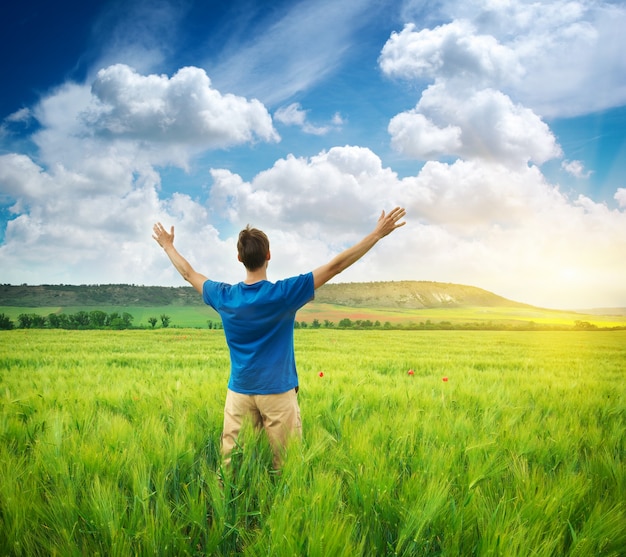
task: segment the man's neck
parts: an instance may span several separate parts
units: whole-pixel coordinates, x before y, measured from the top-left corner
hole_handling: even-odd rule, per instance
[[[262,281],[267,280],[267,274],[266,267],[252,271],[247,270],[246,277],[243,283],[250,285]]]

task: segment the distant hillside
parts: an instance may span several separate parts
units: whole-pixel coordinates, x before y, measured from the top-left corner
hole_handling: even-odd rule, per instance
[[[398,282],[334,283],[325,285],[316,292],[316,302],[353,307],[418,309],[427,308],[456,307],[533,307],[526,304],[512,301],[477,287],[446,283],[419,281],[402,281]],[[167,306],[194,306],[203,304],[201,298],[192,287],[167,287],[124,285],[57,285],[23,286],[0,285],[0,306],[42,307],[111,306],[139,306],[144,307]]]
[[[202,300],[196,291],[190,287],[161,287],[126,285],[62,285],[16,286],[4,285],[0,286],[0,306],[43,307],[109,306],[133,306],[148,307],[174,305],[179,306],[202,305]]]
[[[345,283],[326,284],[316,292],[316,301],[322,303],[329,303],[355,307],[399,308],[414,309],[450,307],[533,307],[528,305],[513,301],[476,287],[456,284],[422,281],[396,281],[391,282]]]
[[[600,308],[584,309],[580,309],[576,310],[577,312],[589,315],[616,316],[626,316],[626,307],[614,307],[610,308]]]

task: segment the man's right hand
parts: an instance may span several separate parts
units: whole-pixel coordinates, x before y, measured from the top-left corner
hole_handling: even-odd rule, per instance
[[[172,224],[170,233],[168,233],[160,222],[159,222],[154,225],[153,230],[154,233],[152,237],[154,238],[161,247],[165,249],[167,247],[173,245],[174,241],[174,227]]]

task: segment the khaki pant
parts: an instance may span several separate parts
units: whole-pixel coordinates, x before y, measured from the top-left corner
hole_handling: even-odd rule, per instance
[[[282,452],[288,440],[292,435],[300,439],[302,435],[300,412],[295,388],[282,394],[260,395],[247,395],[234,392],[228,389],[224,409],[224,421],[222,437],[222,451],[224,467],[230,464],[230,454],[236,445],[236,441],[245,419],[250,418],[255,430],[265,429],[274,455],[273,464],[275,469],[280,468],[282,461]]]

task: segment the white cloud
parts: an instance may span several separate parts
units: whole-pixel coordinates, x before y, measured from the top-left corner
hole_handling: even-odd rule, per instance
[[[441,81],[425,89],[415,109],[395,116],[388,125],[394,148],[407,155],[421,160],[443,156],[457,156],[467,158],[483,158],[487,160],[497,160],[511,164],[525,164],[530,161],[540,164],[560,154],[560,150],[553,135],[546,124],[539,119],[531,110],[513,103],[511,99],[499,91],[488,89],[468,91],[464,95],[459,91],[452,90]]]
[[[500,44],[494,36],[476,34],[474,27],[469,21],[463,20],[439,26],[433,29],[416,30],[415,24],[407,24],[400,33],[393,33],[383,48],[380,58],[380,67],[386,75],[416,79],[432,79],[436,77],[448,80],[471,81],[474,86],[491,86],[519,78],[523,74],[523,70],[514,51]]]
[[[98,165],[107,173],[121,165],[126,169],[129,165],[143,169],[151,166],[172,164],[186,168],[191,157],[206,150],[262,141],[274,142],[280,139],[272,124],[271,116],[262,104],[255,100],[250,101],[234,95],[221,93],[212,87],[210,80],[203,69],[189,67],[181,69],[170,78],[163,75],[142,75],[125,65],[115,65],[100,71],[92,85],[66,84],[54,91],[37,105],[33,112],[42,129],[32,137],[39,149],[39,157],[46,164],[62,164],[75,170],[81,170]]]
[[[309,159],[290,156],[275,163],[272,168],[260,173],[250,183],[225,170],[212,170],[214,182],[208,204],[215,214],[228,215],[235,228],[239,229],[249,223],[267,231],[272,245],[271,275],[277,278],[291,274],[308,271],[326,262],[339,250],[356,241],[373,227],[380,211],[400,203],[401,195],[398,178],[390,169],[382,167],[380,159],[367,148],[346,146],[333,148]],[[378,265],[388,266],[387,279],[393,278],[394,267],[393,261],[401,256],[401,247],[390,245],[384,254],[379,254]],[[360,265],[343,276],[344,280],[372,280],[363,275],[364,268]],[[370,274],[380,278],[380,269]]]
[[[331,126],[317,126],[308,121],[308,111],[302,109],[300,103],[294,103],[280,108],[274,113],[274,119],[284,125],[300,127],[304,133],[315,135],[324,135],[331,130]],[[336,126],[341,124],[341,117],[337,114],[333,117],[332,124]]]
[[[126,66],[116,65],[100,71],[92,87],[69,83],[52,92],[35,107],[33,113],[41,128],[32,138],[38,149],[37,164],[28,156],[14,153],[0,157],[0,196],[10,203],[14,218],[8,221],[0,251],[3,269],[7,269],[5,281],[40,283],[43,276],[47,282],[129,282],[129,276],[146,281],[152,276],[156,254],[145,249],[152,223],[157,219],[180,223],[181,229],[205,238],[217,235],[206,220],[206,210],[185,196],[177,195],[165,200],[159,199],[160,176],[155,170],[156,165],[174,164],[184,166],[192,155],[207,149],[260,140],[273,141],[278,139],[268,112],[260,103],[216,91],[202,69],[184,68],[171,77],[153,75],[143,76]],[[191,258],[196,250],[190,246]]]
[[[332,243],[337,233],[350,231],[352,226],[356,226],[359,232],[364,232],[362,221],[364,214],[376,214],[377,209],[390,204],[398,184],[396,175],[389,168],[383,168],[380,159],[371,150],[361,147],[348,146],[333,148],[309,159],[291,156],[277,161],[272,168],[260,173],[250,182],[245,182],[232,173],[222,170],[212,170],[214,180],[209,204],[216,213],[228,215],[240,224],[252,221],[261,226],[281,229],[295,227],[304,228],[314,235],[321,235]]]
[[[380,66],[384,74],[430,84],[423,90],[415,108],[397,115],[391,119],[388,129],[394,148],[409,157],[424,160],[446,157],[477,158],[514,165],[541,164],[562,154],[549,128],[532,109],[517,100],[518,84],[526,80],[525,51],[517,42],[526,42],[526,35],[513,37],[493,23],[489,24],[457,5],[459,11],[468,16],[432,28],[418,30],[414,24],[407,24],[400,33],[393,33],[383,48],[379,58]],[[524,30],[526,34],[534,32],[532,26]]]
[[[30,120],[31,116],[31,112],[29,108],[24,107],[18,110],[6,117],[6,121],[13,123],[26,122]]]
[[[336,112],[333,116],[331,120],[331,121],[334,126],[340,127],[344,125],[346,123],[345,120],[340,113]]]
[[[11,210],[16,214],[27,215],[30,223],[42,223],[37,229],[52,234],[58,224],[63,228],[74,227],[77,238],[68,238],[69,241],[83,241],[89,244],[94,238],[89,234],[79,234],[80,229],[124,235],[130,231],[136,231],[137,216],[141,204],[148,211],[157,204],[156,189],[158,185],[158,175],[150,173],[133,177],[130,171],[116,188],[108,188],[100,184],[99,179],[58,166],[51,171],[46,171],[26,156],[11,154],[0,157],[0,183],[4,194],[18,200]],[[11,220],[7,227],[6,239],[10,240],[17,224]],[[136,204],[136,208],[129,212],[129,207]]]
[[[626,210],[626,188],[618,188],[613,198],[617,201],[620,208],[625,208]]]
[[[118,64],[100,71],[92,86],[92,92],[96,100],[82,116],[96,133],[107,133],[115,137],[122,137],[154,142],[199,144],[205,148],[229,146],[251,141],[256,137],[266,141],[275,141],[279,138],[272,126],[271,118],[264,106],[257,100],[250,101],[230,94],[223,95],[211,87],[210,79],[202,69],[191,67],[182,68],[171,77],[154,75],[142,76],[127,66]]]
[[[300,103],[293,103],[289,105],[281,107],[274,113],[274,119],[286,125],[296,125],[301,127],[305,124],[307,111],[303,110]]]
[[[18,216],[7,223],[4,242],[0,249],[0,256],[7,265],[7,279],[23,276],[21,283],[33,276],[47,277],[49,282],[59,281],[71,283],[84,276],[91,276],[93,282],[100,282],[96,275],[101,274],[121,278],[123,272],[130,272],[134,259],[140,258],[143,248],[137,244],[135,254],[129,257],[129,248],[150,216],[158,212],[158,201],[154,184],[144,183],[139,179],[125,194],[102,192],[86,177],[60,168],[50,174],[24,156],[8,155],[0,158],[0,182],[2,190],[18,200],[11,210]]]
[[[621,105],[626,101],[626,60],[622,54],[626,44],[623,30],[626,25],[626,7],[623,3],[560,0],[555,2],[541,3],[509,2],[508,5],[493,3],[488,10],[478,11],[477,20],[483,19],[487,32],[508,33],[507,43],[513,45],[525,70],[524,78],[515,85],[514,94],[525,104],[544,116],[569,116]]]
[[[516,300],[551,307],[615,305],[624,295],[626,231],[625,195],[622,188],[614,195],[623,209],[614,211],[583,196],[571,201],[545,179],[536,167],[514,168],[477,159],[452,163],[428,162],[417,176],[401,179],[370,150],[362,147],[336,147],[307,159],[288,156],[248,181],[224,169],[212,170],[214,184],[206,204],[183,193],[159,199],[159,176],[152,172],[119,174],[123,187],[102,189],[90,175],[60,168],[47,171],[23,155],[0,156],[0,185],[2,192],[21,199],[0,250],[5,282],[32,282],[98,283],[184,284],[150,236],[153,221],[176,225],[176,242],[182,253],[202,272],[219,280],[238,281],[244,272],[236,260],[236,232],[248,223],[267,231],[272,245],[271,280],[311,270],[371,230],[381,210],[399,204],[408,207],[407,224],[336,280],[355,281],[417,279],[473,284]],[[216,225],[226,217],[230,223],[228,234]]]
[[[178,282],[175,272],[163,265],[163,253],[150,238],[152,225],[156,220],[176,225],[179,246],[184,249],[189,260],[199,265],[210,255],[215,272],[223,270],[221,264],[226,258],[223,242],[219,240],[217,231],[209,222],[206,209],[186,195],[176,194],[165,200],[158,199],[159,179],[157,173],[140,174],[129,172],[123,181],[126,188],[108,192],[86,175],[67,171],[61,168],[48,172],[23,155],[0,156],[0,191],[18,200],[11,210],[17,216],[8,222],[0,252],[3,270],[3,279],[13,283],[125,283],[161,284]]]
[[[485,2],[481,0],[457,1],[438,2],[438,15],[445,23],[430,29],[419,29],[409,24],[400,32],[392,35],[383,49],[380,60],[381,68],[390,75],[415,79],[444,79],[452,81],[458,89],[491,87],[501,90],[543,117],[570,116],[622,105],[626,102],[626,59],[623,55],[626,44],[626,6],[620,2],[558,0],[548,3],[513,0],[504,2]],[[405,6],[405,13],[415,13],[417,22],[424,19],[420,3]]]
[[[432,161],[425,164],[418,176],[403,179],[407,189],[406,195],[411,201],[413,210],[419,218],[430,224],[445,226],[459,234],[470,234],[481,233],[495,226],[502,228],[518,228],[545,211],[547,207],[553,208],[565,203],[563,196],[554,188],[550,187],[536,167],[524,167],[513,169],[501,164],[481,161],[465,161],[459,160],[451,165]]]
[[[392,144],[394,148],[410,157],[418,159],[425,159],[458,152],[462,146],[461,139],[461,129],[457,126],[450,125],[440,128],[419,112],[413,110],[396,115],[389,124],[388,130],[392,138]]]
[[[566,160],[561,163],[561,167],[567,172],[573,176],[577,178],[587,178],[591,175],[591,171],[586,171],[582,162],[578,160],[568,161],[570,160]]]
[[[458,281],[456,277],[463,277],[462,283],[478,285],[513,299],[546,307],[583,307],[617,305],[624,295],[623,277],[626,272],[626,263],[621,255],[626,252],[626,212],[610,209],[583,196],[572,202],[555,187],[548,184],[535,166],[522,171],[475,161],[458,161],[451,165],[433,162],[427,163],[417,177],[404,179],[412,199],[407,205],[410,215],[424,223],[419,235],[428,232],[423,238],[416,237],[411,247],[412,253],[418,254],[420,276],[438,280]],[[436,269],[435,276],[429,275],[431,269]]]

